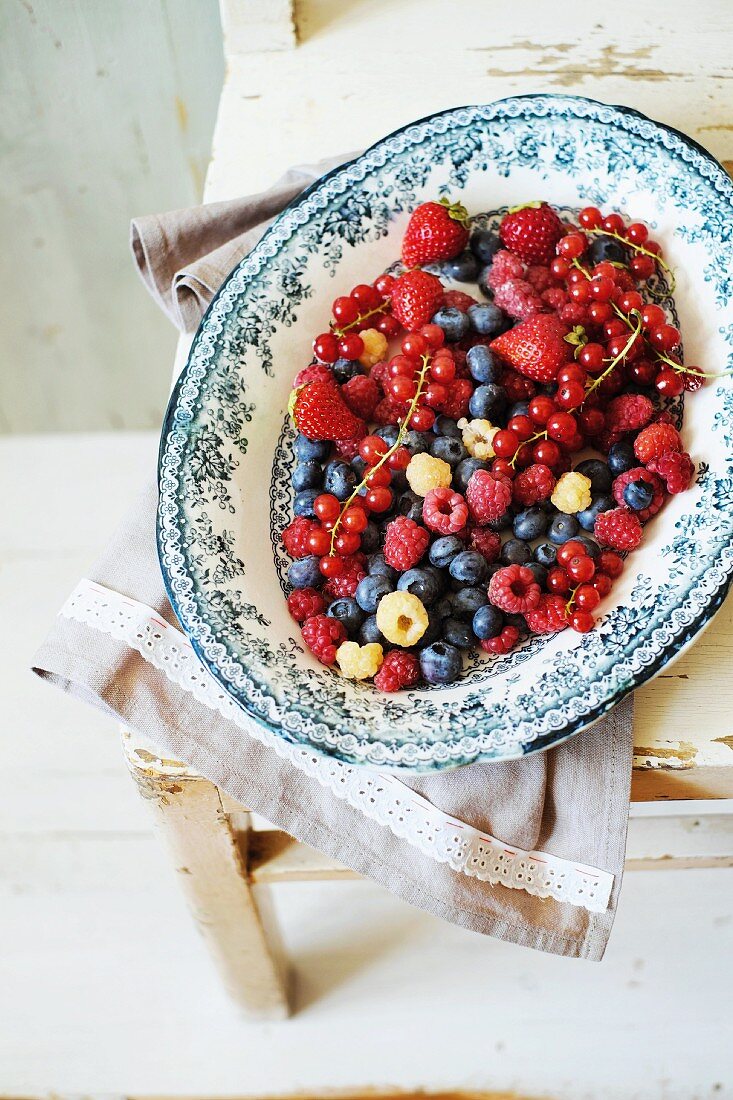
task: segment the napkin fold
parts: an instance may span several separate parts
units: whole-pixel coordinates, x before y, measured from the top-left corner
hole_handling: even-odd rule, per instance
[[[394,797],[389,777],[347,766],[337,779],[305,770],[295,758],[284,758],[244,713],[220,712],[164,672],[135,637],[160,637],[164,625],[177,639],[177,621],[165,595],[155,544],[157,489],[152,479],[130,510],[100,560],[91,568],[86,594],[98,601],[92,610],[79,596],[60,614],[33,662],[35,673],[61,689],[99,707],[151,738],[165,754],[182,760],[285,831],[378,882],[408,902],[463,927],[547,952],[596,960],[602,958],[615,915],[623,873],[631,771],[633,706],[630,697],[585,731],[553,749],[516,761],[469,765],[451,771],[425,775],[399,774],[399,789],[415,815],[429,815],[432,850],[423,829],[403,836],[369,807],[369,799],[343,798],[338,778],[358,787],[368,781],[379,798]],[[132,227],[132,254],[149,292],[181,330],[189,331],[197,324],[219,285],[283,208],[316,179],[344,159],[292,169],[267,191],[255,196],[134,220]],[[132,608],[143,626],[126,640],[112,624],[115,599]],[[608,888],[601,907],[587,901],[587,885],[602,879]],[[560,880],[574,891],[571,902],[561,900]]]

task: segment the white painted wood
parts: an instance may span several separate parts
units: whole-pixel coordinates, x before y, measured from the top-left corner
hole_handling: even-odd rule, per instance
[[[217,0],[127,0],[123,3],[96,3],[85,0],[14,0],[0,5],[0,234],[5,272],[0,303],[0,431],[158,428],[166,398],[167,365],[176,340],[171,326],[148,297],[133,268],[128,249],[129,219],[134,215],[190,205],[199,202],[223,71],[221,37]]]
[[[254,53],[262,51],[292,49],[296,44],[295,24],[292,0],[269,0],[265,3],[260,0],[219,0],[222,26],[224,33],[224,48],[227,59],[236,53]]]

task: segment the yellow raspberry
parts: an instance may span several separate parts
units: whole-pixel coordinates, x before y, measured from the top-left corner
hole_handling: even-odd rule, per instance
[[[410,592],[398,590],[384,595],[377,606],[376,619],[378,628],[389,642],[406,648],[416,644],[428,628],[428,613],[419,598]]]
[[[406,477],[412,491],[423,498],[430,490],[450,486],[452,478],[452,467],[446,462],[424,452],[414,455],[411,459],[406,469]]]
[[[384,359],[387,351],[388,344],[387,337],[375,329],[371,328],[361,331],[359,334],[364,344],[364,349],[358,360],[363,366],[369,369],[377,363]]]
[[[357,680],[370,679],[377,673],[383,662],[383,650],[380,643],[369,643],[362,646],[353,641],[346,641],[341,644],[336,653],[336,659],[343,675]]]
[[[457,425],[462,431],[462,441],[471,456],[478,459],[485,460],[495,457],[493,446],[493,438],[500,429],[494,426],[487,419],[474,419],[470,421],[463,417]]]
[[[586,509],[591,505],[592,500],[590,479],[578,472],[567,472],[562,475],[557,482],[550,499],[553,505],[560,511],[567,514],[573,514]]]

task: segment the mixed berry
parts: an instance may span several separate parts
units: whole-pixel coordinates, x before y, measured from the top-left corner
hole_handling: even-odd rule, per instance
[[[593,629],[596,610],[624,569],[623,555],[639,546],[645,526],[669,496],[687,489],[695,470],[667,407],[671,399],[703,385],[704,372],[682,362],[680,334],[657,297],[658,274],[672,275],[646,225],[586,206],[571,225],[544,201],[509,210],[495,231],[472,225],[463,206],[445,201],[418,206],[403,238],[401,274],[383,274],[333,301],[331,326],[313,341],[314,360],[296,376],[289,409],[298,430],[293,471],[294,517],[281,536],[291,559],[289,612],[301,626],[304,643],[321,662],[389,693],[424,683],[449,684],[461,676],[465,652],[477,647],[492,655],[506,654],[528,635]],[[483,300],[441,282],[477,284]]]

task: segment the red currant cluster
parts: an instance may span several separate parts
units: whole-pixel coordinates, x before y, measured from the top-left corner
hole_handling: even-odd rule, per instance
[[[357,360],[364,353],[364,344],[359,332],[372,327],[389,338],[400,332],[400,325],[389,311],[389,296],[394,280],[392,276],[385,274],[375,280],[374,285],[358,284],[348,295],[336,297],[332,306],[333,319],[330,331],[317,336],[313,343],[314,354],[322,363],[333,364],[339,357],[349,360]]]
[[[586,546],[579,541],[569,540],[557,550],[557,565],[549,570],[546,581],[546,587],[552,594],[562,596],[565,600],[565,615],[571,628],[580,633],[591,631],[595,623],[592,613],[598,606],[602,598],[608,595],[615,580],[621,575],[624,566],[623,559],[612,550],[603,550],[596,561],[589,555]]]

